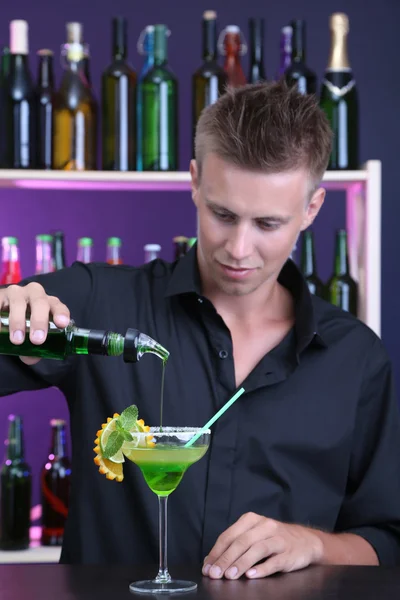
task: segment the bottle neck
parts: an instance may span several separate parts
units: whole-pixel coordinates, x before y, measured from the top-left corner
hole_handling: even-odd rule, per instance
[[[166,64],[168,60],[167,39],[167,30],[165,26],[160,26],[159,28],[156,24],[154,34],[154,62],[156,66],[161,66]]]
[[[77,257],[77,261],[87,264],[91,262],[92,262],[92,246],[79,246],[78,248]]]
[[[49,457],[50,460],[58,459],[62,458],[66,456],[66,439],[65,424],[62,422],[51,423],[52,429],[50,450]]]
[[[119,18],[113,19],[113,37],[112,41],[113,53],[113,59],[120,61],[125,60],[127,56],[127,24],[125,19]]]
[[[231,34],[226,34],[225,42],[226,62],[240,64],[240,55],[241,45],[240,36],[237,34]]]
[[[203,57],[204,61],[209,62],[217,60],[217,25],[215,19],[203,19],[202,27],[203,39]]]
[[[9,418],[9,423],[8,438],[6,444],[6,461],[24,461],[24,447],[23,428],[22,421],[21,417],[12,415]]]
[[[38,84],[40,88],[48,88],[53,89],[54,85],[53,61],[53,57],[49,56],[41,57],[39,62],[38,73]]]
[[[53,248],[55,269],[59,270],[65,267],[65,257],[64,244],[64,240],[63,236],[56,235],[53,239]]]
[[[28,72],[29,70],[28,56],[24,54],[10,54],[10,58],[9,71],[11,75],[17,71],[23,71]]]
[[[305,63],[306,59],[306,34],[305,25],[304,21],[293,21],[292,24],[292,62],[298,62]]]
[[[256,64],[262,66],[263,62],[264,29],[263,20],[261,19],[250,19],[250,54],[251,64]]]
[[[3,250],[2,261],[7,263],[14,262],[14,263],[19,262],[19,249],[17,245],[15,244],[4,244],[3,246]]]
[[[117,265],[122,264],[120,248],[119,246],[114,246],[110,245],[108,246],[107,247],[107,255],[106,260],[108,264],[112,264]]]
[[[280,68],[279,75],[283,75],[291,63],[292,51],[292,42],[291,44],[292,36],[292,29],[288,27],[283,30],[281,34],[280,47]]]
[[[305,232],[302,249],[301,268],[302,271],[305,276],[308,277],[316,274],[316,263],[314,249],[314,244],[313,235],[309,232]]]
[[[331,29],[331,47],[327,66],[327,70],[336,71],[349,70],[350,66],[347,49],[347,31],[342,27],[335,27]]]
[[[336,240],[335,260],[334,267],[334,272],[336,276],[347,275],[349,274],[349,264],[347,244],[347,235],[346,231],[342,230],[337,233]]]

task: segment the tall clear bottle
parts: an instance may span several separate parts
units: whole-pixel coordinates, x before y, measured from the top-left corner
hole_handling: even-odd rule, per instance
[[[348,59],[347,40],[349,29],[349,21],[347,15],[342,13],[336,13],[330,16],[331,46],[328,64],[322,84],[320,102],[330,122],[334,135],[332,152],[330,158],[328,169],[340,170],[351,169],[355,170],[359,168],[358,148],[359,144],[359,125],[358,94],[355,79]]]
[[[317,94],[317,78],[315,72],[310,69],[306,63],[306,22],[300,19],[291,21],[290,25],[292,28],[292,57],[291,64],[285,72],[285,77],[288,85],[296,85],[299,92],[303,94]]]
[[[242,33],[239,27],[235,25],[229,25],[220,33],[218,45],[220,54],[225,55],[224,70],[227,76],[227,84],[231,87],[239,87],[246,84],[247,82],[241,62],[241,56],[245,55],[247,51],[247,47]]]
[[[102,166],[103,170],[131,171],[136,169],[136,73],[127,61],[127,20],[123,17],[114,17],[112,23],[112,62],[104,71],[102,77]]]
[[[65,69],[60,88],[55,96],[54,107],[54,129],[53,162],[54,169],[69,170],[96,170],[97,162],[97,104],[92,91],[85,76],[83,59],[86,51],[82,41],[82,29],[80,23],[67,23],[67,35],[68,43],[64,44],[61,51],[63,65]]]
[[[10,24],[10,55],[9,72],[4,86],[3,107],[1,118],[4,137],[4,167],[15,169],[31,169],[36,167],[37,151],[36,147],[37,137],[36,133],[37,113],[37,103],[35,87],[29,65],[28,36],[28,23],[23,20],[13,20]]]
[[[25,460],[23,426],[22,417],[15,415],[8,415],[8,437],[6,441],[6,453],[5,460],[0,470],[0,550],[27,550],[30,542],[30,519],[32,484],[31,468]]]
[[[138,53],[144,56],[143,64],[138,76],[138,80],[136,100],[137,116],[136,120],[137,138],[137,147],[136,151],[137,159],[137,171],[143,171],[143,150],[142,146],[143,128],[143,93],[142,86],[140,85],[146,75],[154,65],[154,25],[148,25],[141,33],[138,40],[137,47]]]
[[[58,419],[52,419],[50,423],[51,429],[51,438],[49,452],[45,463],[42,469],[40,478],[42,513],[42,525],[41,544],[45,546],[57,546],[62,545],[64,533],[65,522],[68,515],[71,477],[71,463],[67,454],[66,439],[65,421]]]
[[[154,32],[154,65],[149,71],[140,84],[142,92],[143,104],[142,139],[143,171],[174,171],[178,169],[178,81],[168,65],[167,40],[169,33],[166,25],[156,24]]]
[[[192,80],[192,116],[193,136],[192,145],[194,157],[194,146],[196,126],[201,113],[204,108],[216,102],[219,96],[224,93],[227,83],[227,76],[223,68],[218,64],[217,41],[217,12],[208,10],[203,13],[202,28],[203,64],[193,73]]]
[[[264,18],[249,18],[250,42],[250,70],[248,79],[249,83],[256,83],[267,80],[266,79],[264,64]]]
[[[38,135],[37,146],[38,155],[37,162],[37,167],[41,169],[52,169],[53,137],[53,120],[54,86],[53,51],[46,49],[42,49],[37,52],[38,59],[37,96]]]
[[[93,239],[89,237],[83,237],[78,239],[77,244],[77,261],[87,264],[91,263],[93,260],[92,256],[93,252]]]

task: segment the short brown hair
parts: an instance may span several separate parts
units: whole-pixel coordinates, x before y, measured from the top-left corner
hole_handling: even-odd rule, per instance
[[[196,130],[195,155],[200,178],[202,165],[206,152],[212,152],[230,163],[243,168],[267,173],[282,172],[304,167],[310,171],[313,189],[318,186],[328,165],[332,142],[332,131],[326,116],[314,95],[301,95],[294,86],[289,87],[283,79],[277,82],[269,82],[247,85],[236,89],[230,88],[213,104],[204,109],[199,119]]]

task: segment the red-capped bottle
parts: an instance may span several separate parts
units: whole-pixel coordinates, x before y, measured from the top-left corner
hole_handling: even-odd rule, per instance
[[[16,284],[20,282],[22,278],[21,273],[18,239],[14,237],[7,236],[2,238],[2,269],[0,279],[0,285],[5,285]]]
[[[228,81],[227,82],[230,87],[239,87],[245,85],[247,82],[241,63],[241,58],[247,51],[247,46],[244,40],[244,37],[239,27],[235,25],[229,25],[220,34],[218,47],[221,54],[225,55],[224,69],[226,73]]]

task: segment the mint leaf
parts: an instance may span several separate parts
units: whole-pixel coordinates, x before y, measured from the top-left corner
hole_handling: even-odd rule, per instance
[[[132,435],[128,432],[124,430],[122,430],[120,434],[123,438],[125,442],[126,441],[131,442],[133,438],[132,439]]]
[[[118,419],[115,421],[116,429],[119,433],[121,433],[125,430],[124,429],[120,421],[120,419]]]
[[[133,428],[136,423],[138,416],[138,409],[136,405],[131,405],[124,410],[118,420],[123,428],[128,431]]]
[[[106,447],[104,449],[103,456],[108,459],[115,455],[120,449],[124,441],[124,437],[117,431],[113,431],[110,435],[107,441]]]

